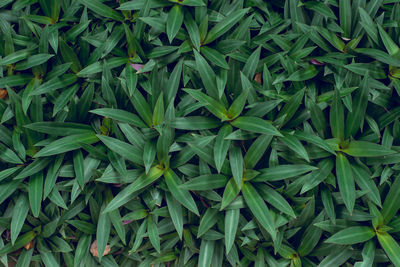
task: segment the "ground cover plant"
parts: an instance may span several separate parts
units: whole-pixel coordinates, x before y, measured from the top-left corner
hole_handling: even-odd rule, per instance
[[[202,267],[237,266],[400,266],[400,219],[398,212],[400,205],[400,49],[400,5],[398,0],[327,0],[323,1],[275,0],[133,0],[0,0],[0,263],[5,266],[198,266]]]

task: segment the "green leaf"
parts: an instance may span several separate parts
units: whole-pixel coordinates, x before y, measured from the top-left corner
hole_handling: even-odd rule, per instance
[[[313,78],[318,74],[318,70],[313,66],[311,66],[305,69],[301,69],[291,74],[286,80],[288,81],[292,81],[296,82],[309,80]]]
[[[279,119],[283,119],[283,121],[281,125],[281,127],[291,120],[290,119],[295,115],[295,114],[299,107],[304,96],[304,94],[305,90],[303,89],[294,94],[281,110],[276,120],[277,122]]]
[[[305,2],[304,4],[306,7],[307,8],[321,14],[326,17],[335,20],[337,19],[334,13],[333,12],[326,3],[319,2],[315,1],[308,1],[310,2]]]
[[[79,239],[79,240],[77,245],[75,254],[73,260],[74,263],[73,264],[74,266],[78,266],[87,253],[88,252],[91,241],[91,235],[85,234]]]
[[[152,117],[153,117],[151,109],[149,105],[139,90],[135,90],[133,94],[133,97],[129,100],[131,100],[136,110],[140,116],[149,127],[153,126],[152,125]],[[144,126],[139,126],[142,127]]]
[[[308,162],[310,162],[308,154],[306,150],[302,144],[295,136],[288,134],[283,134],[285,135],[281,138],[279,138],[282,142],[286,144],[290,149],[302,158],[306,160]]]
[[[349,162],[345,155],[338,152],[336,160],[336,174],[340,192],[346,207],[350,214],[353,212],[356,196],[353,173]]]
[[[171,219],[178,234],[180,239],[182,240],[183,230],[183,221],[182,208],[180,203],[174,198],[173,198],[171,194],[167,192],[166,197],[167,207],[171,217]]]
[[[242,116],[238,118],[231,122],[231,125],[240,129],[252,132],[271,135],[282,136],[279,132],[273,125],[266,121],[262,119],[257,117]]]
[[[372,202],[381,207],[381,200],[380,196],[379,191],[374,181],[369,174],[365,169],[358,165],[352,165],[352,168],[354,175],[355,180],[360,189],[367,192],[367,196]]]
[[[85,184],[84,167],[84,161],[82,152],[79,148],[79,150],[74,151],[73,156],[73,162],[76,179],[81,188],[83,189]]]
[[[229,120],[228,115],[227,117],[228,112],[224,106],[224,105],[219,102],[219,101],[214,99],[210,97],[198,90],[189,89],[185,89],[185,93],[186,92],[191,96],[198,101],[208,109],[214,115],[222,120]]]
[[[258,182],[273,181],[277,181],[293,177],[298,176],[303,174],[314,170],[318,170],[318,168],[313,166],[307,165],[297,164],[299,165],[286,165],[282,164],[274,167],[270,167],[265,169],[261,169],[260,172],[262,172],[251,181]]]
[[[217,50],[210,48],[206,46],[202,46],[200,50],[203,55],[211,62],[220,67],[225,69],[229,69],[229,65],[227,64],[225,60],[225,56],[224,56],[217,51]]]
[[[224,191],[220,210],[222,210],[226,208],[238,195],[241,187],[238,186],[233,178],[231,179],[230,179],[228,183],[227,183]]]
[[[74,83],[77,81],[77,76],[73,74],[64,74],[64,75],[60,77],[61,78],[56,77],[42,84],[33,90],[29,95],[29,96],[45,94],[61,88],[65,88]]]
[[[35,174],[39,172],[45,168],[50,163],[51,159],[49,158],[45,158],[43,159],[37,159],[35,160],[21,171],[18,175],[14,177],[15,180],[20,179],[22,179]]]
[[[397,212],[400,208],[400,178],[397,176],[385,198],[382,210],[382,214],[384,218],[385,223],[387,223],[395,216]]]
[[[220,172],[223,164],[225,160],[230,144],[230,142],[232,141],[224,139],[232,132],[232,127],[228,124],[223,126],[222,126],[217,135],[214,146],[214,159],[217,171]]]
[[[342,248],[331,253],[327,256],[320,262],[319,266],[324,267],[329,267],[333,266],[338,267],[343,264],[353,255],[354,251],[347,247],[348,248]]]
[[[301,238],[301,242],[297,249],[300,256],[304,257],[305,256],[312,252],[315,247],[318,243],[320,239],[322,234],[322,230],[315,226],[315,224],[322,221],[324,216],[324,212],[321,212],[311,223],[307,228]]]
[[[107,206],[103,212],[106,213],[115,210],[129,201],[134,193],[142,189],[156,181],[156,180],[162,176],[164,171],[157,166],[153,166],[150,170],[148,174],[143,174],[132,183],[130,184],[117,194],[113,199]]]
[[[153,216],[148,216],[147,219],[147,225],[148,235],[151,243],[158,253],[161,253],[160,246],[160,241],[158,229],[156,224],[152,217]]]
[[[200,221],[200,224],[198,229],[197,238],[199,238],[203,235],[213,226],[217,223],[217,219],[218,219],[217,215],[218,211],[217,209],[208,208],[205,213],[202,217]]]
[[[216,120],[208,117],[192,116],[188,116],[186,117],[179,117],[174,119],[171,123],[171,127],[178,129],[187,130],[200,130],[211,129],[216,128],[220,126],[220,123]]]
[[[191,179],[178,187],[183,189],[190,190],[196,190],[203,191],[215,189],[223,187],[227,184],[228,180],[229,179],[225,176],[220,174],[206,174]]]
[[[373,58],[385,64],[391,65],[393,66],[400,67],[400,60],[399,60],[392,56],[380,50],[375,49],[371,48],[357,48],[353,50],[355,51],[355,52],[363,54]]]
[[[316,135],[304,132],[296,131],[293,135],[299,139],[308,142],[317,146],[323,149],[324,150],[336,155],[335,151],[332,148],[327,142]]]
[[[227,113],[230,118],[230,119],[234,119],[240,115],[241,114],[246,103],[249,92],[249,88],[244,88],[244,89],[241,94],[237,97],[231,105]],[[241,72],[241,77],[243,77],[243,75]]]
[[[81,147],[80,143],[88,144],[92,144],[98,141],[98,139],[94,133],[86,133],[84,134],[79,134],[71,135],[58,139],[47,145],[37,153],[36,153],[34,157],[45,157],[55,155],[74,150],[78,149]]]
[[[100,263],[101,261],[109,238],[111,227],[111,221],[108,213],[100,213],[97,225],[96,234],[97,246],[97,250],[99,257],[98,256]]]
[[[43,192],[43,172],[38,172],[30,177],[29,182],[29,201],[32,213],[35,217],[38,217],[41,209],[41,205]]]
[[[184,18],[184,14],[181,6],[179,5],[174,5],[168,14],[168,17],[166,26],[166,30],[170,44],[172,42],[182,25],[183,20]]]
[[[292,208],[288,202],[286,201],[284,197],[273,189],[268,186],[261,184],[263,185],[258,185],[257,187],[259,190],[261,197],[267,202],[273,206],[280,211],[289,215],[290,216],[295,218],[296,216]]]
[[[34,231],[38,228],[35,228],[35,230],[30,231],[24,234],[17,239],[14,245],[13,245],[10,243],[9,243],[1,248],[0,249],[0,255],[5,255],[9,253],[13,252],[23,247],[37,236],[37,232]]]
[[[42,64],[46,62],[55,55],[47,54],[38,54],[36,55],[35,55],[28,57],[26,61],[17,63],[15,66],[15,69],[18,70],[26,70],[38,65]]]
[[[193,50],[195,57],[197,69],[200,75],[202,81],[206,90],[208,95],[213,98],[218,99],[218,90],[216,84],[216,77],[215,73],[208,63],[207,62],[200,54],[200,53],[195,50]]]
[[[200,34],[198,26],[190,13],[191,12],[185,12],[184,19],[184,23],[190,38],[192,43],[198,52],[200,49]]]
[[[359,243],[362,243],[367,241],[375,236],[375,232],[374,231],[371,227],[363,226],[357,226],[353,227],[350,227],[346,229],[340,231],[327,239],[325,242],[329,243],[333,243],[343,245],[351,245]]]
[[[178,186],[181,185],[181,182],[177,175],[170,169],[169,169],[165,171],[164,175],[168,188],[175,199],[179,201],[181,204],[194,213],[199,216],[199,213],[196,205],[191,195],[187,190],[182,188]]]
[[[247,151],[244,158],[245,167],[249,169],[252,169],[259,161],[262,157],[269,146],[271,141],[273,138],[273,136],[264,134],[262,134],[255,140]]]
[[[400,247],[399,245],[391,235],[386,232],[378,232],[377,235],[379,242],[387,255],[392,263],[396,266],[400,265]]]
[[[108,6],[102,3],[97,0],[84,0],[86,1],[82,1],[82,3],[94,12],[99,15],[105,17],[109,18],[114,20],[121,21],[124,19],[122,15],[118,12],[114,10]]]
[[[341,100],[340,94],[338,89],[335,89],[334,95],[332,103],[332,106],[330,110],[330,124],[333,137],[338,138],[341,140],[345,139],[344,138],[344,111],[343,106]]]
[[[354,136],[357,132],[365,116],[365,113],[367,108],[369,91],[369,87],[368,76],[364,76],[363,80],[360,86],[360,88],[357,92],[353,101],[353,108],[352,112],[349,113],[346,120],[346,137],[349,137],[350,135]]]
[[[148,127],[146,125],[137,115],[124,110],[107,108],[103,108],[99,109],[91,110],[90,112],[95,114],[113,119],[122,122],[134,125],[135,126],[144,128]]]
[[[244,165],[242,153],[241,148],[236,146],[233,146],[229,151],[229,160],[233,177],[237,185],[240,186],[242,182],[243,176],[243,165]]]
[[[16,202],[14,207],[14,211],[12,215],[11,226],[11,241],[12,245],[15,245],[15,242],[25,222],[29,209],[29,204],[28,199],[25,194],[21,194],[18,198]]]
[[[249,183],[245,183],[242,188],[242,192],[247,205],[255,217],[259,222],[264,229],[268,231],[274,241],[276,237],[275,222],[272,214],[269,210],[267,206],[264,201],[253,186]]]
[[[198,265],[200,267],[207,267],[211,266],[211,264],[214,252],[215,245],[215,241],[210,241],[203,239],[202,239],[200,247],[200,251]]]
[[[240,213],[240,209],[230,209],[225,212],[225,232],[224,230],[225,236],[225,242],[226,254],[228,254],[232,247],[236,237],[236,234],[238,226]]]
[[[154,161],[156,154],[156,146],[153,142],[149,141],[148,141],[144,147],[143,156],[143,160],[145,168],[146,174],[149,171]]]
[[[141,152],[139,151],[133,146],[127,143],[114,138],[109,137],[100,135],[96,135],[100,140],[102,142],[110,149],[128,160],[141,165],[143,164],[143,158]]]
[[[206,38],[203,43],[203,44],[207,44],[212,42],[224,34],[232,28],[236,23],[240,21],[245,14],[249,11],[249,8],[245,8],[247,9],[243,9],[237,10],[231,13],[214,26],[208,33]]]
[[[21,180],[13,180],[13,181],[2,183],[0,186],[1,191],[0,192],[0,204],[4,202],[11,194],[15,192],[15,191],[19,186],[21,182]]]
[[[352,11],[350,2],[345,0],[339,0],[339,15],[340,25],[343,30],[344,34],[344,37],[349,38],[351,38],[351,31],[352,19],[352,15],[351,11]]]
[[[8,55],[0,60],[0,65],[9,65],[17,62],[27,58],[30,54],[30,51],[26,50],[25,51],[21,51],[15,52],[11,54]]]
[[[82,67],[80,62],[79,59],[75,53],[75,51],[69,46],[67,44],[64,40],[60,39],[59,42],[59,46],[61,54],[65,62],[67,63],[71,62],[72,63],[70,67],[71,69],[74,73],[79,73],[77,72],[81,71]],[[91,0],[86,2],[84,3],[87,3],[92,2],[96,0]]]
[[[374,260],[376,248],[375,247],[375,242],[371,240],[366,243],[365,243],[364,247],[362,251],[363,260],[360,264],[360,262],[358,262],[354,265],[355,267],[370,266],[372,265]]]
[[[243,68],[243,75],[249,79],[253,79],[252,78],[254,75],[258,66],[259,61],[261,52],[261,46],[259,46],[249,57],[246,62]],[[245,89],[247,88],[242,88]]]
[[[373,157],[384,156],[396,153],[397,152],[377,144],[364,141],[351,141],[346,148],[342,149],[342,151],[349,155],[356,157]]]
[[[15,164],[21,164],[23,163],[20,158],[19,158],[15,152],[7,148],[0,144],[1,151],[0,155],[0,159],[6,162],[12,163]]]
[[[161,124],[164,120],[164,97],[162,93],[159,96],[154,109],[153,116],[153,125],[155,125],[156,126]]]
[[[18,261],[16,265],[16,267],[29,267],[29,265],[31,262],[34,249],[33,248],[28,250],[23,250],[19,257],[18,256]]]
[[[399,51],[400,50],[398,46],[386,32],[380,24],[379,23],[377,24],[379,32],[381,39],[385,47],[389,54],[393,56],[397,54]]]

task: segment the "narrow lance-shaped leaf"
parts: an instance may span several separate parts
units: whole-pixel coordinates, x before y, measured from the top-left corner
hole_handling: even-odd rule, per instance
[[[253,214],[260,223],[263,228],[265,228],[272,237],[272,240],[276,238],[275,222],[274,221],[273,216],[264,201],[253,186],[249,183],[245,183],[242,188],[242,192],[246,203]]]
[[[182,208],[179,202],[174,198],[172,196],[170,193],[166,193],[166,197],[167,207],[170,214],[175,228],[178,234],[180,239],[182,239],[183,231],[183,221]]]
[[[217,171],[220,172],[223,164],[225,160],[229,147],[231,141],[230,140],[226,140],[225,137],[229,135],[232,131],[232,127],[228,124],[221,127],[215,140],[214,149],[214,159]]]
[[[100,213],[96,231],[97,249],[99,261],[101,262],[109,237],[111,228],[111,221],[109,217],[109,214],[105,213]]]
[[[229,151],[229,160],[233,177],[238,186],[240,186],[242,182],[243,174],[243,165],[244,165],[242,153],[240,147],[234,146],[233,145]]]
[[[368,76],[364,76],[363,80],[360,86],[360,89],[355,92],[357,92],[353,101],[353,111],[348,114],[346,122],[346,136],[349,137],[350,135],[354,135],[358,130],[365,115],[366,110],[368,102],[369,86],[369,82]]]
[[[331,243],[333,243],[343,245],[350,245],[365,242],[374,237],[375,236],[375,232],[374,231],[371,227],[363,226],[357,226],[353,227],[350,227],[341,231],[340,231],[329,238],[324,242]]]
[[[218,91],[216,83],[216,77],[215,73],[208,63],[207,62],[200,54],[200,53],[195,50],[193,50],[195,57],[197,68],[199,72],[200,76],[208,95],[213,98],[218,99]]]
[[[396,266],[400,265],[400,247],[398,243],[389,233],[385,232],[378,232],[377,235],[379,242],[387,255],[392,263]]]
[[[92,10],[99,15],[102,16],[106,17],[119,21],[123,20],[123,16],[118,12],[114,10],[108,6],[102,3],[95,0],[87,0],[89,1],[85,1],[82,3],[88,7],[88,8]]]
[[[202,239],[200,247],[200,251],[198,265],[200,267],[207,267],[211,266],[212,259],[214,251],[215,243],[215,241],[210,241],[203,239]]]
[[[264,134],[274,135],[278,136],[282,136],[276,128],[270,123],[260,118],[256,117],[255,117],[242,116],[238,118],[231,122],[232,125],[243,130]]]
[[[207,44],[213,41],[221,36],[228,31],[247,13],[249,9],[245,9],[241,9],[233,12],[213,27],[208,33],[206,38],[203,43],[203,44]]]
[[[18,237],[29,211],[29,204],[28,199],[25,194],[21,194],[15,203],[14,210],[11,222],[11,243],[14,245],[17,238]]]
[[[213,114],[217,117],[223,120],[225,120],[229,119],[227,116],[228,112],[222,103],[221,103],[217,100],[203,93],[198,90],[189,89],[185,89],[186,92],[202,104]]]
[[[228,254],[230,250],[231,249],[236,237],[236,233],[238,226],[240,213],[240,209],[230,209],[232,210],[227,210],[225,213],[225,243],[226,253]]]
[[[342,149],[342,151],[349,155],[356,157],[375,157],[384,156],[396,153],[396,151],[389,149],[377,144],[369,142],[363,141],[351,141],[346,148]]]
[[[339,90],[335,89],[332,105],[330,112],[330,124],[333,137],[338,138],[341,140],[345,139],[344,138],[344,111],[340,96]]]
[[[336,160],[336,174],[340,192],[346,207],[350,214],[352,213],[354,207],[356,195],[355,188],[353,173],[349,162],[345,155],[338,152]]]
[[[182,8],[182,6],[178,5],[174,5],[176,6],[173,6],[168,14],[167,24],[166,29],[169,41],[171,43],[181,27],[184,18],[184,14]]]
[[[41,205],[43,192],[43,172],[38,172],[30,177],[29,182],[29,201],[33,215],[38,218],[41,209]]]
[[[190,13],[191,12],[185,12],[184,17],[184,23],[189,35],[192,42],[194,46],[197,50],[200,50],[200,34],[198,26]]]
[[[394,182],[391,186],[389,191],[384,201],[384,202],[382,210],[382,214],[384,218],[385,223],[389,222],[396,214],[397,212],[400,208],[400,177],[398,176],[397,175]]]
[[[343,29],[344,33],[344,37],[349,38],[351,37],[351,27],[352,21],[351,4],[349,1],[343,0],[339,0],[339,16],[341,28]]]
[[[164,174],[165,180],[169,189],[171,192],[173,196],[177,200],[184,206],[190,210],[197,215],[199,215],[199,213],[196,205],[191,195],[187,190],[178,187],[181,183],[181,182],[176,174],[170,169],[168,169]]]
[[[156,181],[158,178],[162,176],[164,171],[157,166],[153,166],[150,170],[148,174],[143,174],[132,183],[125,188],[116,196],[114,198],[107,206],[103,212],[106,213],[114,210],[118,208],[128,202],[131,198],[132,194],[140,190]]]
[[[217,209],[209,208],[208,208],[205,213],[202,217],[200,221],[200,224],[198,230],[197,236],[198,238],[205,234],[210,228],[216,224],[218,219],[217,215],[218,211]]]

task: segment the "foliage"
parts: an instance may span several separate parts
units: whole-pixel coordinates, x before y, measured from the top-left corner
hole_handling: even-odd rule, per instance
[[[0,0],[0,262],[6,266],[16,261],[18,266],[257,266],[400,266],[400,219],[398,212],[400,205],[400,65],[399,38],[400,5],[398,0],[284,0],[212,0],[15,0]]]

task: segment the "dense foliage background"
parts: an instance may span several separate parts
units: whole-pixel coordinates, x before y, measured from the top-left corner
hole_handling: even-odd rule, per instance
[[[327,0],[323,1],[277,0],[133,0],[0,0],[0,262],[6,266],[162,266],[363,266],[400,266],[400,176],[400,49],[400,5],[398,0]]]

